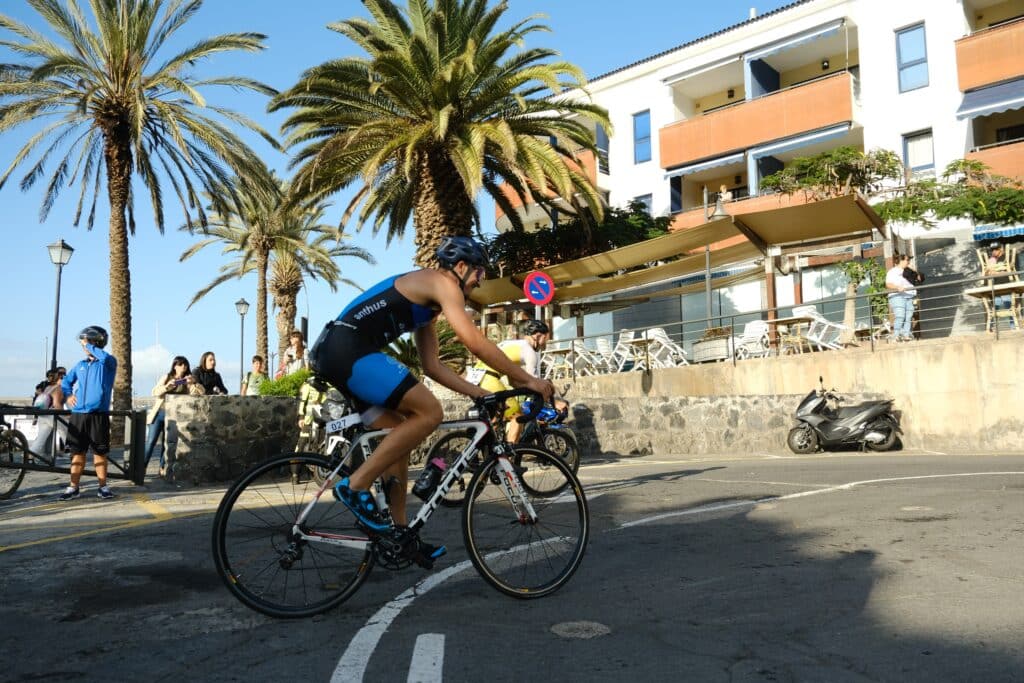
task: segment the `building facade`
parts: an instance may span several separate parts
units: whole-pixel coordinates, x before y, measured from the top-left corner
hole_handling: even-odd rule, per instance
[[[600,155],[581,154],[581,163],[611,206],[622,206],[639,199],[656,215],[673,215],[673,229],[683,230],[702,224],[721,195],[732,215],[761,210],[773,199],[762,195],[760,180],[800,158],[843,146],[864,150],[887,149],[896,152],[913,175],[940,175],[948,163],[962,158],[979,159],[1000,175],[1024,178],[1024,0],[804,0],[744,21],[590,80],[588,96],[609,111],[614,136],[595,128]],[[946,221],[929,230],[910,225],[889,226],[896,236],[906,239],[970,241],[979,227],[962,220]],[[748,284],[728,297],[740,309],[761,308],[765,297]],[[549,226],[559,215],[531,205],[517,207],[528,226]],[[675,306],[686,320],[687,302],[660,302],[659,314]],[[623,323],[638,324],[635,310],[618,313]],[[507,229],[509,220],[499,212],[496,217],[498,230]],[[782,286],[777,304],[793,303]],[[609,316],[594,319],[598,328],[612,324]],[[810,277],[801,284],[805,288],[823,280]],[[802,299],[830,294],[827,287]]]

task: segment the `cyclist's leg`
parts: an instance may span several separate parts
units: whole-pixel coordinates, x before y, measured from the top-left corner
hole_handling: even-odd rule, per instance
[[[392,430],[380,443],[374,451],[373,457],[356,470],[350,478],[349,487],[354,490],[368,490],[376,480],[387,472],[390,476],[396,476],[403,485],[395,487],[391,505],[393,518],[397,524],[404,524],[406,518],[405,509],[406,488],[404,484],[408,477],[408,455],[433,432],[443,419],[443,411],[439,402],[425,386],[416,382],[402,397],[395,411],[387,413],[373,423],[373,427],[392,426]]]

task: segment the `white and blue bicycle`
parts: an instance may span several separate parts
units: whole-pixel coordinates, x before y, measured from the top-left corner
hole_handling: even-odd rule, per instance
[[[383,430],[366,431],[354,416],[345,416],[325,422],[327,442],[347,444],[347,449],[335,448],[333,454],[299,453],[279,456],[247,470],[226,493],[215,516],[212,540],[216,568],[230,591],[247,606],[275,618],[307,617],[330,610],[345,601],[361,586],[376,563],[394,571],[412,565],[418,549],[418,535],[449,490],[473,464],[474,473],[466,490],[461,515],[464,542],[473,565],[487,582],[506,595],[527,599],[548,596],[566,584],[581,563],[589,536],[589,513],[581,483],[562,459],[541,448],[507,445],[495,437],[491,416],[502,414],[506,399],[528,395],[540,407],[539,395],[518,388],[477,399],[468,419],[443,422],[438,429],[473,433],[465,448],[446,470],[432,495],[423,504],[407,528],[377,535],[359,526],[353,514],[332,496],[331,487],[371,455],[373,443],[388,432]],[[375,489],[381,510],[387,512],[387,482],[380,480]],[[321,475],[296,482],[290,473],[304,469]]]

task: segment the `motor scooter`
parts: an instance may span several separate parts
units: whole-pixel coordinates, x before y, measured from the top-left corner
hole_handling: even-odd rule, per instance
[[[866,401],[852,406],[837,406],[844,399],[833,390],[825,390],[823,378],[819,376],[820,388],[812,391],[801,401],[796,410],[795,416],[797,423],[790,431],[787,438],[787,444],[794,453],[803,454],[815,452],[820,448],[856,445],[874,451],[887,451],[896,447],[901,431],[899,423],[892,409],[893,400]]]

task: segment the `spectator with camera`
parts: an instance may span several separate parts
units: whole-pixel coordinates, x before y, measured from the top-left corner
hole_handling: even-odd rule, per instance
[[[188,395],[197,396],[205,394],[204,388],[192,375],[189,361],[183,356],[177,356],[173,359],[170,371],[159,379],[151,392],[157,399],[147,415],[148,432],[146,442],[145,462],[148,466],[158,441],[163,438],[166,445],[162,448],[160,460],[160,476],[165,476],[174,458],[177,442],[177,431],[170,424],[165,427],[166,419],[164,407],[166,395]]]

